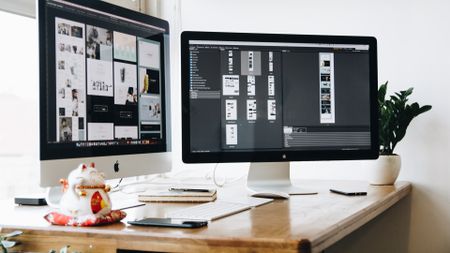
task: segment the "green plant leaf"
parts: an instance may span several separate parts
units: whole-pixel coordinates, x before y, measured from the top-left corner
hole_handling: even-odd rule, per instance
[[[405,137],[407,129],[413,119],[424,112],[431,110],[432,106],[426,105],[421,107],[417,102],[408,105],[408,97],[413,93],[413,88],[397,92],[392,95],[386,101],[386,93],[388,81],[380,86],[378,95],[379,111],[379,129],[380,151],[381,154],[392,154],[398,143]]]
[[[412,87],[408,89],[409,90],[403,91],[406,95],[404,96],[407,97],[412,94],[414,88]]]
[[[420,113],[418,114],[421,114],[428,111],[432,109],[432,106],[430,105],[424,105],[426,106],[422,106],[419,110]]]
[[[385,100],[385,99],[387,88],[388,81],[387,81],[379,87],[378,94],[378,100],[381,105]]]

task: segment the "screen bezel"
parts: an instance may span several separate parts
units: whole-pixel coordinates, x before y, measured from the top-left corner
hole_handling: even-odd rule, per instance
[[[46,43],[52,43],[47,41],[47,34],[52,31],[47,31],[47,23],[46,0],[38,0],[38,12],[39,46],[39,78],[40,86],[39,90],[40,136],[40,161],[48,160],[72,158],[89,157],[151,153],[168,151],[168,140],[170,140],[170,130],[167,126],[169,120],[166,116],[170,115],[168,111],[168,104],[171,101],[166,101],[164,91],[168,93],[167,84],[168,63],[169,56],[165,55],[168,51],[164,48],[169,44],[164,41],[161,44],[162,57],[161,68],[161,101],[163,109],[162,116],[162,136],[163,143],[155,145],[122,145],[102,147],[97,146],[78,148],[74,145],[71,147],[58,148],[56,144],[52,144],[48,143],[48,122],[47,118],[49,111],[47,97],[47,78],[52,72],[47,64],[48,49]],[[167,21],[118,6],[101,1],[69,0],[63,2],[71,3],[92,9],[144,23],[152,25],[156,27],[164,29],[164,37],[169,36],[169,25]]]
[[[268,162],[291,161],[335,160],[375,159],[379,156],[378,123],[378,110],[377,89],[378,85],[377,68],[377,42],[375,37],[351,36],[302,35],[280,34],[240,33],[212,32],[204,32],[184,31],[181,35],[181,64],[182,120],[182,160],[186,163],[212,163],[243,162]],[[369,45],[369,73],[370,85],[369,90],[370,104],[371,144],[370,149],[364,150],[333,150],[287,151],[245,151],[223,152],[213,152],[199,153],[191,152],[190,133],[190,110],[189,85],[190,81],[189,44],[190,40],[229,41],[271,42],[306,43],[347,44],[360,44]]]

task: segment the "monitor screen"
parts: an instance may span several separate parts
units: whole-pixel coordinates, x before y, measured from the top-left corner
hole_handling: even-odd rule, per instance
[[[168,63],[168,22],[99,1],[76,1],[46,0],[40,2],[39,9],[40,32],[41,118],[41,160],[155,152],[166,152],[168,143],[166,121],[167,117],[165,68]]]
[[[183,155],[184,162],[238,162],[314,160],[372,158],[378,154],[377,123],[377,99],[376,42],[374,38],[365,37],[280,35],[185,32],[182,36]]]

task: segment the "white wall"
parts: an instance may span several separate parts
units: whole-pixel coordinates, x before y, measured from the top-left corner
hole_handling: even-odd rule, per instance
[[[411,86],[416,87],[412,98],[422,104],[432,104],[433,109],[413,121],[405,139],[400,143],[396,151],[402,155],[403,163],[400,179],[412,182],[414,187],[411,199],[411,206],[402,204],[390,218],[402,218],[402,212],[410,218],[407,224],[410,230],[398,235],[391,222],[383,221],[393,238],[400,238],[408,244],[403,250],[407,249],[411,252],[450,252],[450,187],[448,183],[450,176],[446,155],[450,154],[450,119],[447,115],[450,108],[450,103],[447,96],[450,92],[450,82],[447,74],[450,67],[449,54],[450,36],[448,25],[450,22],[450,2],[442,0],[421,1],[417,0],[378,1],[366,0],[318,0],[314,1],[284,0],[280,1],[260,0],[230,0],[226,1],[212,0],[183,0],[172,4],[180,9],[180,17],[173,17],[180,26],[176,29],[188,30],[278,33],[364,35],[376,36],[378,40],[379,58],[379,83],[389,80],[391,90],[405,89]],[[366,179],[368,161],[362,162],[322,162],[294,163],[292,173],[299,178],[319,178]],[[173,68],[174,125],[180,125],[179,84],[179,68],[176,64]],[[361,251],[350,246],[370,247],[375,245],[374,241],[361,244],[360,237],[356,235],[347,239],[347,248],[337,248],[343,251]],[[174,130],[174,156],[180,167],[192,168],[181,164],[180,145],[180,130]],[[238,174],[245,173],[246,165],[233,165],[233,173]],[[369,224],[369,236],[378,237],[379,229],[371,229]],[[221,165],[220,171],[227,171],[227,165]],[[212,165],[206,165],[201,168],[209,169]],[[172,51],[177,58],[178,52]]]

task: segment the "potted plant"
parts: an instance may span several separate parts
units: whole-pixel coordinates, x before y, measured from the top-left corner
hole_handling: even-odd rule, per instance
[[[431,109],[431,105],[420,106],[417,102],[412,103],[408,103],[408,97],[413,93],[413,88],[397,92],[387,98],[386,95],[388,81],[380,86],[378,92],[379,114],[379,130],[380,152],[380,156],[375,164],[370,181],[371,184],[380,185],[389,184],[393,184],[398,176],[401,165],[401,159],[399,155],[394,153],[394,150],[397,145],[404,137],[408,127],[413,118]]]

